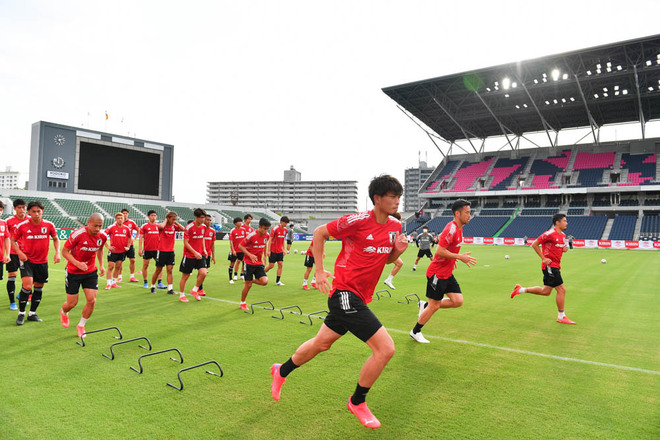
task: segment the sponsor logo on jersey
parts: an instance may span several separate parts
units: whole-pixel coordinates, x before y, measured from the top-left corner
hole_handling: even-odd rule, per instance
[[[363,249],[363,252],[368,253],[384,254],[388,254],[392,252],[393,247],[380,247],[368,246]]]

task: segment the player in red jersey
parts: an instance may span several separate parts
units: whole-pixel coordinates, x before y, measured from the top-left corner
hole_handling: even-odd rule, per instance
[[[287,227],[286,227],[289,223],[289,218],[286,216],[282,216],[279,224],[272,228],[266,250],[266,255],[269,259],[269,264],[265,269],[266,273],[275,266],[276,262],[278,267],[277,269],[276,286],[284,286],[285,284],[280,281],[283,269],[284,249],[284,243],[288,234]]]
[[[115,223],[106,229],[105,234],[110,238],[105,244],[109,251],[108,257],[107,284],[104,290],[109,290],[112,288],[121,288],[116,282],[120,282],[120,278],[122,271],[123,262],[126,257],[126,253],[132,245],[132,236],[131,229],[124,225],[124,216],[121,212],[115,214]]]
[[[48,281],[48,256],[50,245],[50,238],[52,237],[55,252],[54,263],[58,263],[60,259],[60,245],[55,226],[49,221],[42,219],[44,207],[43,203],[39,201],[30,201],[27,206],[27,213],[29,218],[18,224],[12,233],[11,244],[19,259],[22,282],[22,287],[19,299],[19,311],[16,323],[20,326],[24,324],[26,304],[32,294],[30,309],[27,320],[39,322],[43,321],[35,314],[42,298],[44,284]]]
[[[460,199],[453,203],[451,208],[455,218],[447,224],[438,239],[438,245],[433,259],[426,272],[427,281],[426,294],[429,302],[419,301],[419,310],[417,323],[411,331],[410,336],[416,341],[422,343],[430,343],[421,333],[422,327],[426,324],[437,310],[441,308],[457,308],[463,304],[463,297],[460,286],[453,275],[458,260],[463,262],[469,267],[475,265],[477,261],[469,252],[459,254],[463,239],[462,229],[470,220],[471,211],[470,202]]]
[[[239,217],[235,217],[233,221],[235,227],[230,231],[229,236],[230,251],[228,256],[229,264],[229,283],[233,285],[235,280],[236,280],[244,258],[244,254],[239,250],[238,246],[244,239],[246,235],[246,231],[242,227],[242,219]]]
[[[156,267],[153,277],[152,275],[151,293],[155,293],[156,285],[156,280],[159,280],[158,288],[161,288],[160,279],[163,267],[166,267],[167,293],[174,294],[173,283],[173,267],[175,263],[175,255],[174,250],[176,233],[185,229],[177,220],[178,216],[176,212],[171,211],[166,214],[166,218],[158,227],[160,232],[159,239],[159,244],[156,262]]]
[[[268,280],[262,259],[269,239],[268,229],[270,228],[271,224],[267,218],[261,218],[259,221],[259,226],[257,230],[250,233],[246,237],[239,245],[240,251],[244,253],[245,279],[241,295],[240,309],[247,311],[246,299],[249,291],[253,283],[263,286],[267,286]]]
[[[140,228],[138,255],[143,258],[143,265],[142,274],[144,282],[143,287],[145,288],[149,288],[148,277],[148,270],[151,258],[152,259],[156,260],[159,247],[160,232],[158,224],[156,223],[157,215],[156,211],[152,210],[148,210],[148,217],[149,221]]]
[[[542,262],[543,286],[523,287],[519,284],[516,284],[510,298],[512,298],[522,293],[531,293],[536,295],[549,296],[554,288],[556,291],[556,302],[558,310],[557,322],[564,324],[575,325],[576,323],[568,318],[564,312],[566,289],[560,272],[562,255],[569,250],[564,232],[568,226],[566,215],[562,214],[555,214],[552,218],[553,227],[546,231],[533,242],[531,246],[540,258]]]
[[[11,260],[10,255],[11,248],[10,241],[11,234],[5,221],[5,220],[0,219],[0,281],[3,277],[3,270],[4,264],[8,264]],[[14,298],[13,291],[9,297],[10,303],[10,310],[16,310],[17,308]],[[0,218],[4,210],[4,203],[0,200]]]
[[[394,343],[387,331],[367,305],[372,299],[374,291],[385,264],[393,262],[406,250],[408,243],[404,234],[400,234],[402,224],[392,216],[397,211],[403,188],[398,180],[390,176],[383,175],[372,179],[369,188],[369,195],[375,207],[372,211],[345,216],[317,228],[313,234],[317,285],[320,291],[329,295],[328,304],[329,313],[316,336],[301,345],[285,363],[271,365],[272,382],[271,392],[274,399],[279,401],[282,387],[286,378],[293,370],[309,361],[321,352],[329,349],[335,341],[349,331],[368,345],[373,352],[362,367],[355,393],[348,399],[347,407],[364,426],[376,429],[381,424],[370,411],[365,401],[366,395],[394,354]],[[334,286],[327,280],[331,274],[324,269],[324,243],[331,236],[342,239],[342,248],[335,263]]]
[[[130,282],[136,282],[140,281],[135,277],[135,251],[133,243],[139,236],[140,229],[135,222],[129,219],[129,212],[128,208],[123,208],[121,211],[124,217],[124,225],[130,228],[131,232],[132,241],[130,246],[126,253],[126,256],[129,260]],[[121,272],[120,274],[119,282],[121,282]]]
[[[208,270],[211,266],[211,261],[215,266],[216,262],[215,255],[215,250],[216,232],[212,225],[212,219],[211,215],[207,214],[205,218],[204,223],[207,228],[204,234],[204,243],[205,249],[207,254],[205,258],[205,265],[207,269],[207,276],[208,274]],[[200,296],[205,296],[206,294],[203,288],[203,284],[204,283],[200,284],[198,292]]]
[[[398,258],[393,264],[395,264],[389,276],[384,280],[384,284],[391,288],[391,289],[396,290],[395,286],[393,284],[393,279],[397,274],[400,270],[404,264],[402,259]],[[397,212],[393,215],[397,220],[401,221],[401,214]]]
[[[195,220],[187,225],[184,230],[184,255],[179,270],[181,273],[179,300],[182,302],[189,302],[185,295],[185,287],[187,280],[194,269],[197,269],[198,273],[195,284],[190,293],[197,301],[201,301],[198,291],[204,280],[207,274],[206,261],[207,252],[204,244],[204,236],[207,228],[205,224],[206,212],[200,208],[196,208],[193,212]]]
[[[16,303],[19,298],[15,298],[15,282],[20,262],[18,256],[10,244],[10,260],[6,265],[8,278],[6,285],[10,303],[10,310],[18,310]],[[13,200],[14,215],[5,221],[10,235],[10,239],[17,225],[27,219],[26,210],[26,202],[21,198]]]
[[[103,226],[103,216],[99,213],[94,213],[89,217],[86,227],[79,228],[72,233],[63,246],[62,255],[67,261],[65,280],[65,290],[67,294],[67,298],[60,311],[61,323],[65,328],[69,326],[69,319],[68,312],[77,305],[79,290],[81,285],[86,299],[86,303],[82,311],[81,319],[76,327],[78,337],[82,337],[85,332],[85,324],[92,314],[94,310],[98,289],[98,275],[103,276],[105,272],[103,264],[103,253],[104,245],[108,238],[101,230]],[[98,273],[95,262],[98,258],[99,265]]]
[[[310,290],[308,286],[308,282],[309,276],[315,263],[313,252],[313,247],[314,241],[312,240],[305,254],[304,266],[307,267],[303,277],[303,283],[302,288],[305,290]],[[313,276],[311,286],[315,288],[317,287],[316,280],[315,276]],[[325,259],[325,253],[323,257]]]
[[[242,227],[245,232],[245,236],[249,235],[250,233],[255,231],[255,229],[250,225],[253,218],[251,214],[247,213],[246,212],[243,219],[243,223]],[[241,279],[245,279],[245,274],[246,270],[245,263],[245,259],[243,262],[243,266],[241,275]]]

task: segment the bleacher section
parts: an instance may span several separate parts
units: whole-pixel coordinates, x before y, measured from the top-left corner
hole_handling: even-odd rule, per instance
[[[660,215],[655,214],[653,215],[644,215],[641,226],[640,235],[640,240],[656,240],[660,239]]]
[[[520,215],[529,216],[543,216],[550,217],[559,211],[555,208],[523,208]]]
[[[656,162],[657,160],[656,153],[651,154],[633,155],[626,153],[622,153],[621,166],[622,169],[627,168],[628,172],[627,178],[627,182],[618,183],[618,186],[634,186],[651,184],[656,178]]]
[[[121,212],[121,210],[125,208],[129,210],[129,218],[138,223],[147,219],[137,211],[129,204],[116,202],[99,201],[95,203],[108,213],[109,217],[113,218],[114,223],[114,214]]]
[[[637,219],[637,215],[617,215],[614,220],[608,239],[611,240],[632,240],[633,238],[635,226]]]
[[[554,156],[543,159],[535,159],[529,171],[534,176],[531,183],[521,189],[536,189],[557,188],[559,187],[558,183],[554,181],[556,174],[566,170],[572,154],[571,150],[565,150],[558,156]]]
[[[524,217],[518,216],[498,235],[501,237],[507,237],[511,238],[516,237],[522,237],[526,236],[529,238],[536,238],[551,227],[551,220],[547,217]]]
[[[485,217],[479,216],[470,220],[470,221],[463,229],[463,235],[467,237],[492,237],[498,232],[510,217],[506,216],[501,216]]]
[[[500,190],[504,190],[512,186],[512,181],[516,176],[520,175],[521,171],[525,169],[526,165],[530,158],[527,157],[517,159],[499,158],[489,174],[492,178],[492,180],[489,185],[488,189],[493,191]]]
[[[194,216],[193,209],[186,207],[177,207],[167,206],[168,210],[178,213],[178,222],[185,226],[188,221],[194,221]]]
[[[475,163],[465,162],[456,173],[454,177],[454,184],[451,190],[443,190],[446,192],[463,192],[472,189],[476,179],[484,175],[486,171],[490,166],[494,159],[493,157],[488,157],[483,161]]]
[[[601,238],[607,222],[607,216],[584,216],[582,217],[577,216],[568,218],[568,227],[565,233],[567,234],[572,234],[575,238],[582,239],[587,239],[598,240]]]
[[[86,217],[84,222],[79,223],[69,217],[56,215],[54,216],[44,216],[43,218],[50,221],[54,224],[56,228],[75,229],[79,228],[85,224],[86,224],[87,219]]]
[[[604,171],[613,168],[616,152],[602,152],[596,153],[582,152],[578,152],[573,167],[573,171],[579,171],[577,182],[579,186],[591,187],[602,186],[607,186],[602,183]]]
[[[453,220],[453,215],[452,217],[446,216],[441,216],[433,218],[425,225],[428,226],[430,232],[434,232],[439,234],[444,228],[449,221]]]
[[[430,183],[425,192],[437,192],[438,190],[437,185],[443,180],[449,178],[456,168],[460,161],[448,161],[443,168],[437,175],[436,179]]]
[[[52,201],[46,198],[42,197],[37,197],[33,196],[27,197],[21,197],[11,196],[12,203],[15,199],[22,198],[28,205],[30,201],[41,201],[44,205],[44,211],[43,216],[48,219],[48,217],[55,216],[61,216],[62,214],[60,210],[54,205]],[[4,210],[7,211],[7,209]]]
[[[134,204],[133,206],[141,211],[145,216],[149,212],[147,211],[152,210],[156,211],[158,221],[164,221],[168,210],[159,205],[139,204]]]
[[[73,217],[77,217],[79,219],[87,219],[91,214],[100,211],[92,202],[85,200],[73,200],[57,198],[53,200],[69,215]]]
[[[509,208],[487,209],[483,208],[480,212],[479,216],[509,216],[509,217],[514,214],[515,210],[516,209]]]

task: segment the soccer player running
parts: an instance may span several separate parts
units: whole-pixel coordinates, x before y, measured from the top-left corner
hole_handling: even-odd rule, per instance
[[[289,226],[287,234],[286,243],[287,241],[287,248],[286,253],[290,255],[290,250],[293,243],[294,224],[292,222]]]
[[[160,224],[158,224],[159,232],[159,245],[156,260],[156,267],[153,277],[152,275],[151,293],[155,293],[156,285],[156,281],[161,279],[163,267],[166,267],[167,293],[174,294],[173,283],[173,267],[175,263],[175,254],[174,249],[176,232],[186,229],[176,220],[178,216],[176,212],[171,211],[166,214],[166,219]],[[159,282],[158,288],[161,288]]]
[[[398,258],[393,264],[395,264],[389,276],[384,280],[384,284],[391,288],[391,289],[396,290],[395,286],[393,284],[393,279],[400,270],[404,264],[402,259]],[[397,220],[401,221],[401,214],[397,212],[393,215]]]
[[[268,231],[271,225],[270,221],[265,217],[260,219],[258,229],[247,235],[245,239],[239,244],[239,250],[244,253],[244,284],[241,295],[240,309],[248,311],[246,300],[248,293],[251,288],[253,283],[263,286],[267,286],[268,280],[262,259],[269,239]]]
[[[204,223],[206,218],[206,212],[200,208],[196,208],[193,212],[195,219],[184,228],[184,255],[179,268],[181,273],[179,301],[184,302],[189,302],[185,295],[185,287],[187,280],[195,268],[198,272],[195,284],[190,293],[198,301],[202,300],[198,291],[204,280],[207,274],[206,263],[207,252],[204,243],[204,236],[207,228]]]
[[[205,218],[204,223],[207,228],[204,234],[204,244],[206,252],[205,261],[205,265],[208,271],[211,266],[211,261],[214,265],[216,264],[215,251],[216,232],[212,225],[212,219],[211,215],[207,214]],[[200,284],[198,292],[200,296],[205,296],[206,294],[203,288],[203,284],[204,283]]]
[[[229,271],[229,283],[233,285],[237,278],[238,274],[241,268],[241,263],[243,263],[244,255],[239,249],[238,246],[244,239],[246,235],[246,231],[242,227],[242,219],[236,216],[233,220],[235,227],[230,231],[229,236],[230,251],[228,256],[229,264],[228,273]]]
[[[123,208],[121,211],[124,217],[124,225],[130,228],[131,232],[131,238],[132,238],[130,246],[126,253],[126,256],[129,260],[130,279],[128,280],[131,282],[136,282],[140,281],[135,277],[135,251],[133,243],[139,234],[140,229],[135,222],[129,219],[129,211],[127,208]],[[118,281],[121,282],[121,272]]]
[[[110,238],[105,244],[109,251],[108,258],[108,269],[106,274],[107,282],[105,290],[109,290],[112,288],[121,288],[116,282],[121,282],[121,277],[123,261],[126,259],[126,253],[132,245],[132,236],[131,229],[123,224],[125,216],[120,212],[115,214],[115,223],[106,229],[105,234]]]
[[[18,310],[16,303],[17,298],[15,298],[15,283],[20,261],[16,252],[10,243],[10,260],[6,266],[8,278],[6,286],[10,303],[10,310]],[[6,220],[6,223],[10,239],[17,225],[27,219],[26,208],[26,202],[20,198],[13,201],[14,214],[15,215]]]
[[[138,254],[143,260],[142,274],[144,283],[142,288],[149,288],[148,277],[148,271],[151,258],[152,259],[156,260],[159,246],[160,232],[158,224],[156,222],[157,218],[157,214],[155,210],[148,210],[148,217],[149,221],[140,227],[139,246]]]
[[[453,220],[447,223],[439,237],[435,256],[426,272],[427,281],[426,294],[428,302],[419,300],[419,307],[418,322],[410,332],[410,336],[417,342],[426,343],[430,342],[422,335],[421,330],[439,308],[456,308],[463,305],[463,296],[459,285],[453,274],[458,259],[469,267],[476,264],[477,259],[471,256],[471,252],[459,254],[463,239],[463,227],[469,223],[471,213],[470,202],[460,199],[452,203]]]
[[[22,287],[19,302],[19,310],[16,324],[20,326],[24,324],[26,304],[32,294],[30,309],[27,320],[41,322],[36,312],[42,298],[44,284],[48,281],[48,256],[51,236],[55,250],[54,263],[58,263],[61,259],[60,254],[60,245],[55,226],[49,221],[42,219],[44,207],[43,203],[39,201],[30,201],[27,206],[27,213],[29,218],[20,223],[16,226],[11,239],[11,244],[19,259],[22,282]]]
[[[269,264],[265,269],[266,273],[275,266],[277,262],[277,269],[276,286],[284,286],[285,284],[280,281],[283,269],[284,249],[284,243],[288,234],[286,226],[289,224],[289,219],[286,215],[280,218],[280,224],[272,228],[266,249],[266,254],[269,259]]]
[[[558,310],[557,323],[573,325],[577,324],[566,316],[564,311],[566,290],[560,271],[561,265],[561,260],[563,253],[568,251],[568,247],[566,241],[566,237],[564,233],[568,225],[566,215],[557,213],[552,218],[552,222],[553,226],[534,241],[531,246],[540,258],[542,262],[543,286],[523,287],[519,284],[516,284],[511,294],[511,298],[523,293],[531,293],[536,295],[549,296],[554,288],[556,291],[556,302]]]
[[[419,248],[417,256],[412,268],[412,271],[416,271],[417,265],[420,259],[425,256],[432,260],[433,260],[433,256],[431,252],[431,248],[435,245],[435,240],[429,233],[428,227],[423,227],[423,233],[419,235],[416,240],[416,244]]]
[[[328,303],[329,312],[316,336],[302,344],[285,363],[271,365],[272,382],[271,391],[274,399],[279,401],[282,387],[288,375],[295,369],[308,362],[321,352],[330,349],[333,343],[349,331],[368,345],[373,352],[362,367],[355,392],[348,398],[347,407],[364,426],[375,429],[381,425],[377,418],[371,413],[365,401],[368,392],[394,354],[394,343],[387,331],[367,305],[372,300],[373,294],[385,264],[394,262],[406,249],[408,244],[405,235],[401,234],[401,223],[392,216],[397,211],[403,188],[398,180],[388,175],[382,175],[373,179],[369,186],[369,195],[374,205],[374,210],[345,216],[317,228],[313,235],[317,285],[319,290],[329,296]],[[329,281],[330,273],[324,269],[324,243],[331,236],[342,239],[342,248],[335,263],[334,286]]]
[[[1,269],[3,264],[7,264],[11,261],[10,254],[11,245],[10,244],[10,238],[11,234],[5,221],[5,220],[0,219],[0,268]],[[16,310],[17,308],[14,298],[13,292],[9,296],[10,306],[10,310]],[[4,210],[4,205],[2,201],[0,201],[0,217]],[[0,281],[2,278],[2,271],[0,270]]]
[[[315,261],[313,253],[313,246],[314,242],[313,239],[310,243],[309,247],[306,252],[304,263],[306,270],[303,277],[303,281],[302,288],[305,290],[310,290],[308,284],[308,279],[313,267],[314,267]],[[316,279],[314,275],[311,283],[312,287],[317,288]]]
[[[251,214],[247,213],[246,212],[243,219],[243,223],[242,227],[245,232],[245,237],[256,230],[250,225],[253,218]],[[245,279],[245,275],[246,269],[245,265],[245,261],[244,259],[243,264],[241,276],[241,279]]]
[[[68,262],[66,268],[65,283],[66,299],[60,311],[61,325],[66,328],[70,326],[68,313],[77,305],[79,290],[81,286],[86,299],[86,303],[82,311],[81,319],[76,327],[78,337],[82,337],[85,332],[85,324],[91,316],[94,310],[98,289],[98,275],[103,276],[105,272],[103,264],[103,253],[104,245],[108,238],[101,230],[103,226],[103,216],[99,213],[93,213],[88,219],[86,227],[79,228],[72,233],[63,246],[62,255]],[[98,258],[99,265],[98,273],[95,262]]]

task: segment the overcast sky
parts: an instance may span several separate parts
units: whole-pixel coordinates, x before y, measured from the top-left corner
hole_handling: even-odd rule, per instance
[[[365,208],[367,182],[375,175],[388,172],[403,181],[404,169],[417,166],[418,152],[427,153],[431,165],[436,165],[442,158],[425,134],[404,115],[380,88],[449,74],[645,36],[658,33],[657,1],[505,1],[312,1],[261,0],[253,1],[68,1],[0,0],[0,166],[28,172],[31,124],[40,120],[174,144],[174,196],[180,202],[205,202],[206,181],[229,180],[282,180],[284,170],[294,165],[304,180],[359,180],[360,210]]]

